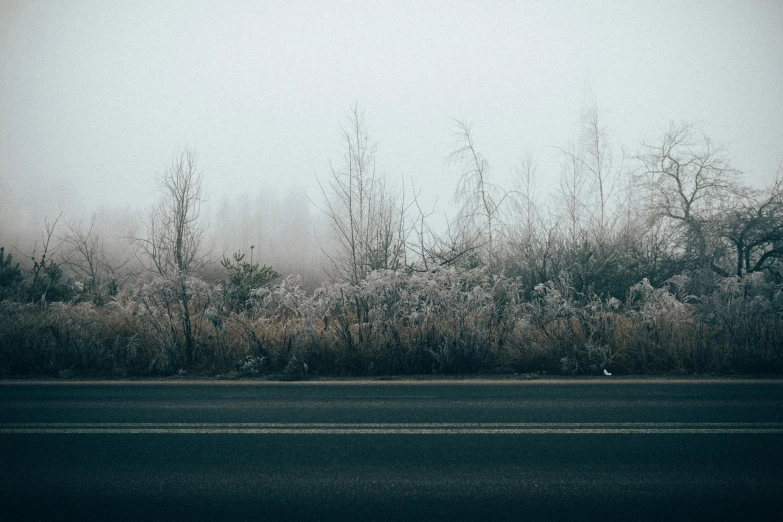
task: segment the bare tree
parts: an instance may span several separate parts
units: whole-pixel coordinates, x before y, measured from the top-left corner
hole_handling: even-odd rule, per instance
[[[384,176],[376,171],[376,154],[377,146],[370,136],[364,110],[357,103],[351,108],[346,125],[343,129],[345,148],[342,167],[338,170],[331,166],[327,189],[318,181],[324,203],[320,209],[326,216],[333,233],[334,247],[323,252],[332,264],[328,271],[334,280],[355,285],[364,280],[371,271],[381,269],[394,270],[405,267],[407,230],[405,224],[405,209],[404,196],[389,188]],[[351,304],[356,314],[358,340],[357,349],[361,350],[366,336],[365,327],[369,308],[355,293]],[[342,331],[348,334],[348,318],[344,317],[336,322],[342,325]],[[350,350],[355,347],[352,338],[349,334],[345,339]]]
[[[723,213],[731,203],[732,198],[741,192],[738,182],[739,172],[731,166],[722,148],[716,146],[706,137],[699,137],[695,128],[688,123],[672,124],[657,143],[643,143],[640,159],[643,165],[643,173],[636,178],[636,184],[645,191],[647,210],[654,216],[671,224],[672,232],[677,233],[674,248],[678,250],[686,262],[701,265],[708,263],[714,265],[714,260],[710,258],[708,235],[715,233],[709,228],[717,222],[715,218]]]
[[[45,219],[45,230],[41,235],[41,245],[42,251],[40,260],[36,259],[36,253],[38,249],[38,245],[37,240],[33,247],[33,252],[28,256],[33,263],[32,269],[33,277],[32,284],[35,286],[41,274],[47,271],[48,266],[52,264],[51,257],[53,257],[61,246],[61,242],[57,242],[56,244],[52,244],[57,224],[62,216],[62,211],[53,223],[49,223],[48,219]]]
[[[587,181],[581,152],[576,142],[570,142],[566,149],[561,149],[562,157],[559,188],[560,198],[567,214],[566,219],[561,220],[562,224],[566,227],[564,233],[572,247],[581,244],[586,238],[587,223],[585,217],[586,208],[585,204],[587,189]]]
[[[322,210],[325,214],[333,231],[336,247],[325,253],[332,264],[331,271],[334,278],[343,282],[357,283],[365,278],[368,272],[377,269],[396,269],[405,266],[405,245],[406,237],[404,196],[389,187],[384,176],[376,172],[376,154],[377,146],[369,134],[365,113],[357,104],[351,110],[343,135],[346,148],[341,169],[335,169],[332,165],[328,183],[328,190],[319,182],[324,202]]]
[[[144,256],[152,265],[152,269],[169,283],[168,287],[174,291],[161,294],[173,340],[178,343],[180,338],[176,322],[181,323],[185,354],[185,358],[191,362],[195,361],[195,341],[191,315],[192,297],[188,279],[206,264],[206,256],[202,251],[202,240],[207,229],[200,219],[201,206],[206,198],[202,188],[202,173],[198,167],[198,155],[193,148],[187,147],[173,156],[171,164],[158,179],[161,196],[159,203],[150,212],[146,220],[146,237],[134,239]],[[148,305],[148,311],[153,312]]]
[[[165,276],[180,274],[189,275],[206,265],[205,257],[201,249],[206,228],[201,221],[201,206],[206,198],[202,188],[202,173],[198,167],[198,155],[193,148],[187,147],[173,156],[171,164],[158,179],[158,184],[161,195],[158,205],[151,210],[145,221],[147,236],[137,241],[143,252],[159,274]]]
[[[83,228],[81,220],[69,219],[66,224],[68,231],[63,238],[64,250],[61,254],[61,263],[72,271],[85,284],[85,289],[90,295],[94,295],[101,282],[102,265],[105,263],[106,257],[103,239],[97,233],[95,229],[95,215],[93,212],[88,228]]]
[[[459,217],[460,226],[465,230],[462,234],[471,235],[471,230],[485,238],[486,254],[484,261],[491,268],[496,252],[496,243],[500,227],[502,223],[500,215],[502,205],[508,194],[489,180],[489,163],[477,149],[475,145],[470,125],[463,120],[454,119],[459,144],[448,159],[460,168],[460,175],[455,194],[455,199],[461,206]]]
[[[66,224],[67,232],[62,239],[63,249],[60,256],[62,265],[70,270],[84,285],[85,292],[98,304],[102,299],[102,286],[106,279],[109,279],[109,294],[116,290],[116,274],[128,264],[129,259],[111,259],[103,237],[99,233],[96,227],[96,214],[93,212],[88,226],[83,225],[82,220],[72,219],[68,220]]]
[[[599,120],[598,107],[594,104],[582,112],[582,135],[577,145],[573,142],[564,149],[560,149],[564,157],[560,186],[562,195],[569,213],[572,239],[578,242],[586,238],[578,238],[584,232],[590,232],[591,239],[595,239],[600,246],[607,243],[616,223],[618,206],[613,203],[613,197],[623,169],[622,162],[616,166],[616,156],[613,146],[609,141],[608,130]]]
[[[519,163],[516,169],[516,183],[509,202],[510,215],[504,230],[506,248],[505,265],[509,271],[521,277],[526,291],[532,293],[536,285],[545,282],[553,277],[553,270],[557,270],[559,253],[562,248],[562,236],[560,232],[558,219],[545,204],[541,204],[541,196],[536,186],[537,168],[532,156],[527,154]]]
[[[621,207],[616,196],[624,166],[622,161],[618,162],[614,144],[610,142],[608,129],[601,123],[598,106],[594,103],[583,110],[581,117],[581,136],[560,150],[562,154],[562,161],[560,181],[560,197],[566,214],[561,221],[567,247],[564,255],[572,283],[579,292],[618,293],[617,285],[612,283],[622,256],[618,243],[622,234],[618,234],[618,223],[622,217],[620,211]]]
[[[583,164],[591,176],[598,197],[596,203],[597,209],[594,213],[593,220],[596,224],[596,234],[599,244],[605,244],[614,225],[616,208],[612,206],[612,198],[622,170],[622,164],[615,166],[615,155],[612,146],[609,141],[607,128],[599,122],[599,113],[597,105],[593,104],[583,115],[584,135],[583,139],[585,142]]]
[[[512,198],[513,205],[518,217],[517,221],[521,224],[521,227],[525,236],[532,236],[536,227],[536,223],[539,210],[536,200],[538,196],[537,183],[537,166],[531,154],[526,154],[519,163],[516,169],[516,176],[517,182],[514,193],[516,197]]]
[[[767,270],[781,278],[780,263],[783,258],[783,164],[773,183],[764,190],[747,189],[724,219],[724,237],[728,239],[734,251],[734,260],[733,269],[737,275]]]
[[[33,301],[40,301],[44,304],[48,301],[61,301],[70,297],[69,287],[61,282],[62,270],[54,259],[63,243],[55,233],[59,221],[62,216],[62,211],[55,220],[50,223],[47,217],[44,221],[45,229],[41,232],[40,255],[38,255],[39,249],[39,242],[35,242],[30,253],[23,255],[32,261],[31,272],[31,278],[26,281],[29,295]]]
[[[407,244],[406,252],[410,254],[410,261],[406,261],[406,268],[411,271],[426,272],[439,267],[458,265],[469,265],[485,244],[479,231],[467,229],[463,226],[454,225],[448,221],[448,216],[444,216],[446,230],[438,231],[431,226],[431,219],[435,212],[435,204],[431,210],[425,211],[421,206],[419,199],[420,193],[414,189],[411,208],[415,207],[416,213],[412,219],[412,225],[408,237],[413,237]]]

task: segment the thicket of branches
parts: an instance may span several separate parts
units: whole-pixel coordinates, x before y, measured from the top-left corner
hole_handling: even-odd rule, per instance
[[[218,262],[203,244],[207,228],[199,213],[205,199],[197,154],[190,148],[178,153],[159,180],[160,202],[146,215],[144,230],[128,234],[126,252],[111,254],[94,221],[47,222],[40,241],[19,262],[0,248],[0,372],[7,374],[165,374],[188,371],[240,375],[271,374],[284,376],[502,372],[592,373],[705,372],[780,372],[783,368],[783,171],[764,189],[747,187],[725,152],[689,124],[674,124],[630,155],[614,141],[595,107],[584,113],[582,133],[560,149],[559,183],[555,192],[541,192],[537,164],[530,155],[521,158],[512,186],[501,186],[467,121],[454,121],[458,142],[449,162],[457,182],[455,209],[444,226],[434,227],[431,213],[422,209],[416,187],[399,186],[376,163],[376,149],[363,111],[355,105],[343,128],[344,156],[320,181],[320,208],[334,235],[317,241],[328,259],[327,280],[314,291],[306,290],[297,276],[281,278],[274,269],[237,253]]]

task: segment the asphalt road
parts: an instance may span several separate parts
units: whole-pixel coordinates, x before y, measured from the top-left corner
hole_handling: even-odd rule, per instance
[[[443,520],[627,520],[631,519],[780,520],[783,516],[783,380],[623,380],[612,377],[598,380],[543,381],[278,383],[238,382],[0,382],[0,519],[121,519],[398,520],[438,519]]]

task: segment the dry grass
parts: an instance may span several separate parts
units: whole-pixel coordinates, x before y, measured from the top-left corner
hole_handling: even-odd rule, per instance
[[[626,302],[573,295],[565,284],[540,286],[530,301],[515,280],[477,270],[450,269],[426,274],[375,272],[362,284],[326,286],[309,295],[296,278],[288,278],[274,288],[254,292],[250,306],[239,314],[221,303],[220,288],[201,283],[192,285],[192,327],[197,343],[195,360],[188,363],[182,352],[182,327],[177,306],[166,307],[148,294],[162,291],[155,284],[121,293],[103,307],[90,302],[43,304],[0,302],[0,370],[3,374],[88,375],[145,375],[187,372],[236,375],[270,374],[293,379],[314,375],[376,375],[497,372],[599,373],[606,368],[614,373],[707,372],[780,372],[783,367],[783,301],[779,287],[759,276],[721,280],[712,293],[698,299],[679,296],[665,288],[654,288],[645,281],[631,288]]]

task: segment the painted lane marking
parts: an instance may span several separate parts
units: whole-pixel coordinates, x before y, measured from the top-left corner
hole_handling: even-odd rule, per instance
[[[405,435],[492,434],[783,434],[783,423],[2,423],[0,427],[0,434],[266,434],[387,435]]]
[[[387,400],[371,399],[363,401],[344,397],[311,399],[293,398],[285,400],[275,399],[233,400],[181,401],[119,400],[108,399],[96,400],[54,401],[42,400],[19,400],[0,402],[0,410],[6,409],[45,408],[53,409],[98,408],[186,409],[234,409],[253,408],[276,409],[321,409],[325,407],[342,408],[397,408],[397,400]],[[685,402],[681,400],[644,400],[640,399],[624,400],[590,399],[579,400],[575,399],[562,400],[548,399],[474,399],[452,400],[436,397],[426,402],[410,402],[405,404],[405,408],[423,409],[432,407],[458,409],[470,407],[487,409],[532,408],[547,409],[555,407],[559,408],[580,409],[592,407],[611,408],[667,408],[688,406],[696,408],[722,408],[726,407],[747,408],[764,408],[772,406],[783,406],[783,399],[773,398],[713,400],[698,400]]]
[[[438,396],[431,395],[348,395],[344,398],[353,399],[434,399]]]

